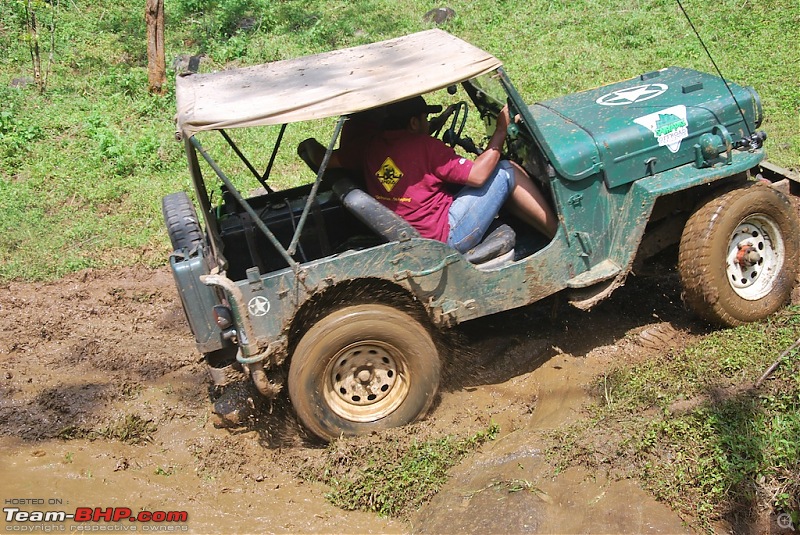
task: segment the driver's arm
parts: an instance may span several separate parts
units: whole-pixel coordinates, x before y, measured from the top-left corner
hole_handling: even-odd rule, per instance
[[[439,115],[435,117],[429,121],[429,130],[432,132],[438,132],[442,127],[447,120],[452,114],[456,108],[457,105],[451,104]]]
[[[467,180],[466,184],[470,186],[477,187],[482,186],[492,173],[499,162],[501,158],[502,148],[506,138],[508,125],[510,121],[508,107],[505,105],[498,115],[495,130],[484,152],[475,159]]]
[[[299,144],[297,150],[298,154],[313,171],[317,172],[323,160],[327,148],[313,138],[308,138]],[[338,168],[342,166],[339,158],[338,149],[332,152],[327,168]]]

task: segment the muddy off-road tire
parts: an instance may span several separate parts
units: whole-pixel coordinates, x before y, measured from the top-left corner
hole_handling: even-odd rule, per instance
[[[706,202],[689,219],[683,230],[680,246],[678,267],[684,291],[684,302],[700,317],[716,325],[733,326],[765,318],[779,309],[788,301],[797,276],[800,247],[800,225],[792,205],[784,195],[765,184],[753,183],[725,193]]]
[[[191,251],[198,245],[202,247],[204,243],[204,237],[195,208],[188,196],[185,192],[175,192],[162,198],[162,213],[173,248],[177,251],[184,249]]]
[[[341,435],[352,436],[404,425],[423,417],[434,401],[440,378],[440,361],[436,347],[428,330],[410,315],[385,305],[375,304],[363,304],[339,309],[325,316],[304,334],[293,353],[288,380],[289,397],[299,419],[311,432],[325,440],[333,440]]]

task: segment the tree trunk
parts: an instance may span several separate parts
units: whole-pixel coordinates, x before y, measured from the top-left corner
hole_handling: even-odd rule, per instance
[[[45,88],[41,70],[41,60],[39,46],[38,23],[37,25],[36,13],[30,0],[26,1],[26,22],[28,33],[28,43],[31,56],[34,77],[39,93],[44,93]]]
[[[148,83],[150,93],[163,94],[166,80],[166,72],[164,42],[164,5],[163,0],[146,0],[146,11],[145,15],[147,28]]]

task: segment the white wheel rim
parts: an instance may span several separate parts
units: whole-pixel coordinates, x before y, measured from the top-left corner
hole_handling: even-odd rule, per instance
[[[751,301],[761,299],[773,289],[784,262],[784,244],[779,228],[771,218],[763,214],[754,214],[747,217],[736,227],[729,240],[726,258],[726,272],[729,283],[736,294],[743,299]]]
[[[330,362],[325,373],[326,383],[324,390],[324,397],[331,410],[342,418],[357,422],[372,422],[389,415],[400,406],[408,395],[409,386],[403,364],[404,360],[402,355],[393,345],[375,340],[356,342],[340,350]]]

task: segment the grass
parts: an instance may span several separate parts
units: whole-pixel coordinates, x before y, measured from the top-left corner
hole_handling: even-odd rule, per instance
[[[721,519],[737,524],[750,522],[762,511],[800,513],[800,351],[790,352],[776,371],[757,389],[754,383],[782,351],[800,337],[800,309],[792,307],[765,322],[714,332],[684,350],[670,352],[637,364],[619,366],[598,379],[596,389],[598,404],[590,409],[586,419],[553,434],[550,453],[560,468],[579,464],[640,480],[645,488],[702,529],[711,531],[714,522]]]
[[[58,436],[64,440],[81,439],[98,440],[96,439],[115,440],[128,444],[139,445],[152,442],[154,434],[157,430],[157,426],[152,420],[146,419],[137,414],[127,414],[103,425],[91,428],[87,427],[69,426],[59,432]]]
[[[303,478],[328,484],[332,489],[326,496],[331,503],[346,510],[361,510],[397,518],[405,518],[435,495],[448,478],[448,470],[487,441],[495,439],[500,429],[494,424],[485,430],[467,437],[446,436],[418,441],[415,433],[405,430],[400,433],[387,433],[384,441],[356,439],[341,439],[331,444],[323,456],[322,462],[303,467],[300,472]],[[523,481],[508,482],[509,492],[528,489]]]
[[[90,3],[60,2],[53,66],[46,93],[40,95],[33,84],[10,88],[12,79],[31,78],[29,55],[14,1],[0,15],[0,71],[0,212],[0,280],[52,280],[82,268],[164,264],[170,249],[159,210],[162,195],[191,188],[181,145],[173,140],[175,103],[172,70],[165,97],[147,95],[145,31],[141,7],[102,0]],[[524,98],[535,101],[593,87],[672,64],[711,71],[712,67],[675,3],[666,0],[547,2],[494,2],[457,0],[449,4],[458,15],[443,28],[499,56]],[[166,45],[168,62],[182,54],[204,54],[201,71],[258,63],[371,42],[429,28],[422,15],[435,5],[419,0],[404,0],[402,10],[392,0],[332,1],[167,0]],[[727,78],[757,87],[764,102],[771,160],[788,167],[800,165],[800,88],[796,83],[800,61],[800,13],[794,0],[763,3],[726,0],[710,4],[694,0],[683,2]],[[290,149],[279,155],[274,184],[282,188],[312,179]],[[289,128],[285,145],[290,148],[306,136],[333,130],[327,122],[307,129]],[[254,134],[243,140],[264,154],[265,136]],[[756,51],[768,48],[769,60]]]

